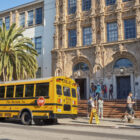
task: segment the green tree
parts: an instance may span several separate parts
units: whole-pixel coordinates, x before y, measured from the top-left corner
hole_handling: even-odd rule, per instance
[[[13,79],[16,80],[24,79],[29,78],[33,78],[36,76],[36,72],[38,67],[36,58],[37,54],[37,52],[35,49],[34,44],[30,38],[26,37],[25,38],[23,34],[24,30],[22,27],[18,27],[18,29],[15,24],[12,24],[9,30],[6,30],[6,27],[4,22],[2,27],[0,27],[0,71],[1,79],[4,81],[9,81]]]

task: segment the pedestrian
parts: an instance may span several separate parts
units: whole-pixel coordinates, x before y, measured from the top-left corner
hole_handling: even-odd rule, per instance
[[[127,110],[128,114],[132,116],[132,119],[134,119],[134,113],[133,104],[136,103],[132,101],[132,96],[133,96],[132,92],[129,92],[129,94],[127,98]]]
[[[94,98],[95,96],[95,87],[94,83],[91,83],[90,92],[90,96]]]
[[[100,97],[98,101],[98,117],[102,119],[103,119],[103,104],[104,102],[102,98]]]
[[[77,90],[78,100],[80,100],[80,87],[78,83],[77,85]]]
[[[104,84],[102,84],[101,87],[101,92],[103,98],[104,96]]]
[[[92,97],[90,97],[88,101],[88,116],[89,118],[92,110],[93,109],[95,108],[94,101]]]
[[[111,83],[109,90],[109,99],[113,99],[113,85]]]
[[[101,94],[101,88],[100,84],[98,84],[96,90],[96,94],[97,92]]]
[[[107,99],[107,86],[105,85],[103,86],[104,94],[104,98]]]

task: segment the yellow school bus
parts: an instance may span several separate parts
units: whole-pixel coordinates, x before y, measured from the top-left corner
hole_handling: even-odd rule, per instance
[[[6,118],[16,118],[21,119],[21,121],[24,125],[28,125],[32,123],[34,119],[35,124],[36,123],[42,121],[56,120],[58,118],[63,118],[67,117],[69,118],[73,118],[77,117],[77,92],[76,88],[77,88],[75,81],[67,77],[61,76],[57,77],[55,77],[39,79],[29,80],[16,81],[8,82],[1,82],[0,85],[0,120],[2,120]]]

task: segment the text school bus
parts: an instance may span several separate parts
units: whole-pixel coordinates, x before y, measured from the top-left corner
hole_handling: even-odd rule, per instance
[[[77,94],[76,85],[75,81],[69,78],[65,77],[53,77],[51,78],[45,79],[47,78],[41,79],[17,81],[10,82],[0,83],[0,119],[2,120],[6,118],[17,118],[21,119],[21,122],[26,125],[31,124],[32,120],[36,122],[41,121],[55,120],[58,118],[63,118],[67,117],[69,118],[73,118],[77,117]]]

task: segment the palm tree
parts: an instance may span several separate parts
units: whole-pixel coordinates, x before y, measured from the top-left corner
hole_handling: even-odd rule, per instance
[[[36,72],[38,67],[36,58],[37,54],[31,39],[23,36],[24,29],[22,27],[18,27],[18,29],[15,24],[12,24],[9,30],[6,30],[6,27],[4,22],[2,28],[0,26],[0,74],[3,81],[7,81],[15,79],[16,80],[29,78],[33,78],[36,76]]]

